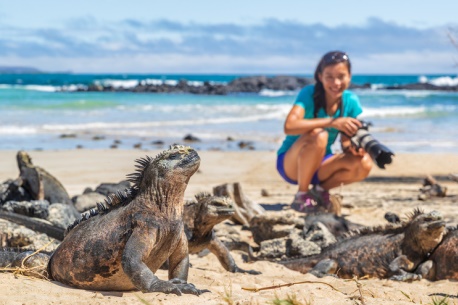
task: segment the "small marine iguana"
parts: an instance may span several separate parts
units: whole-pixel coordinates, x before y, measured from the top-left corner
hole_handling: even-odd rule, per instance
[[[63,203],[73,205],[69,196],[63,185],[52,175],[42,168],[38,166],[33,165],[31,157],[24,151],[19,151],[17,154],[17,163],[19,168],[20,174],[19,178],[15,182],[16,185],[24,187],[30,194],[34,200],[40,200],[45,199],[50,203]]]
[[[188,249],[183,220],[184,192],[191,176],[198,170],[200,159],[196,151],[190,147],[175,144],[167,150],[157,155],[154,159],[148,156],[137,160],[137,172],[127,176],[133,184],[131,188],[111,196],[102,204],[97,204],[97,210],[93,210],[67,229],[66,237],[52,255],[48,267],[48,273],[52,279],[74,287],[93,290],[113,290],[124,291],[137,289],[146,292],[160,292],[177,294],[188,293],[198,295],[206,291],[196,289],[194,285],[186,282],[189,268]],[[160,280],[154,273],[167,259],[169,264],[169,281]]]
[[[448,231],[442,241],[432,253],[426,262],[422,263],[418,268],[416,272],[426,279],[433,281],[447,279],[451,279],[458,280],[458,227],[447,228]]]
[[[349,236],[326,248],[319,254],[302,258],[278,262],[288,268],[305,273],[309,272],[319,277],[326,275],[335,274],[341,278],[366,277],[389,278],[394,280],[405,281],[420,279],[421,275],[412,273],[416,268],[441,241],[445,232],[445,222],[437,211],[426,213],[416,209],[407,221],[399,225],[388,225],[382,228],[368,228],[349,234]]]
[[[229,218],[234,214],[234,210],[231,204],[231,200],[225,197],[217,196],[213,196],[205,192],[195,195],[197,201],[190,201],[186,203],[184,213],[185,230],[188,241],[189,254],[196,254],[205,249],[210,250],[218,259],[221,264],[228,272],[238,273],[260,274],[260,272],[253,270],[244,270],[237,266],[230,252],[224,244],[217,237],[213,229],[215,225]]]

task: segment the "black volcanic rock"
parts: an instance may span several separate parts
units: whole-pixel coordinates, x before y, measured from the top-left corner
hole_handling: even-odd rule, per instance
[[[270,77],[269,76],[249,76],[237,78],[229,82],[228,84],[214,83],[206,81],[201,85],[194,85],[183,79],[179,80],[176,85],[163,83],[159,84],[146,84],[143,82],[132,88],[119,88],[111,86],[104,86],[92,84],[87,87],[86,91],[107,91],[149,93],[171,93],[186,94],[209,95],[223,95],[241,93],[251,93],[256,94],[265,89],[277,91],[295,91],[299,90],[305,86],[314,83],[314,79],[294,76],[282,75]],[[428,83],[414,83],[409,84],[381,87],[378,89],[397,90],[429,90],[458,91],[458,86],[438,86]],[[351,83],[350,89],[371,89],[371,83],[359,84],[355,84]]]
[[[452,91],[458,91],[458,86],[439,86],[428,83],[413,83],[409,84],[391,86],[388,86],[384,89],[393,90],[431,90]]]

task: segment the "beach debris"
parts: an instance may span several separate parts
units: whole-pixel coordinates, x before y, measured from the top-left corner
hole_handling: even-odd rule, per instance
[[[193,285],[186,282],[189,267],[187,243],[182,215],[184,206],[183,197],[189,179],[197,170],[200,164],[200,158],[195,150],[190,147],[179,145],[172,145],[169,149],[160,153],[154,158],[147,156],[136,161],[137,172],[127,176],[134,185],[127,190],[110,196],[104,202],[97,204],[97,209],[82,215],[82,218],[67,228],[65,238],[53,254],[48,265],[50,276],[55,280],[73,287],[92,290],[120,291],[139,290],[146,292],[160,292],[180,295],[184,293],[199,295],[207,291],[198,289]],[[167,260],[169,265],[169,281],[159,279],[153,274]]]
[[[401,222],[400,218],[397,214],[390,212],[386,212],[384,216],[385,219],[390,223],[397,223]]]
[[[59,237],[63,238],[64,229],[55,227],[54,225],[47,221],[18,214],[8,212],[0,211],[1,218],[0,221],[0,226],[2,238],[2,242],[1,247],[9,247],[17,249],[28,249],[33,248],[37,249],[50,242],[52,242],[46,250],[51,251],[58,247],[59,241],[53,237]],[[28,228],[22,225],[23,222],[28,223]]]
[[[0,209],[0,218],[8,220],[25,226],[34,230],[38,227],[36,223],[44,220],[62,229],[66,228],[76,220],[79,219],[79,213],[75,214],[76,209],[72,205],[57,203],[49,204],[49,202],[45,200],[40,200],[38,201],[24,201],[20,202],[12,201],[7,201]],[[43,233],[48,233],[45,231],[37,230]],[[12,215],[18,215],[15,219]]]
[[[435,178],[430,175],[429,175],[424,179],[423,183],[423,187],[420,190],[421,194],[418,195],[418,199],[423,201],[431,198],[432,197],[446,197],[447,187],[446,187],[439,185]]]
[[[447,233],[437,248],[432,252],[427,261],[423,263],[417,268],[416,273],[420,274],[424,278],[431,281],[443,280],[445,279],[454,280],[458,280],[458,227],[447,227]]]
[[[338,239],[342,237],[346,234],[351,231],[358,230],[364,227],[363,225],[352,222],[347,219],[346,216],[339,216],[333,213],[318,213],[314,214],[308,214],[302,218],[304,221],[303,228],[303,232],[305,236],[311,228],[318,223],[322,224],[328,229],[330,233]]]
[[[151,145],[154,145],[161,146],[165,144],[164,141],[160,140],[155,140],[157,141],[153,141],[152,140]]]
[[[227,197],[214,196],[209,193],[202,192],[196,195],[195,200],[186,202],[184,209],[183,218],[185,226],[185,230],[188,241],[189,254],[199,254],[202,250],[207,249],[216,256],[223,267],[228,271],[234,273],[260,274],[260,272],[253,270],[245,270],[237,266],[229,250],[221,240],[217,236],[214,230],[214,226],[229,218],[234,214],[233,203],[231,199]]]
[[[8,201],[4,203],[4,204],[0,206],[0,210],[8,212],[15,213],[31,217],[34,217],[38,218],[45,219],[49,216],[49,202],[46,200],[32,200],[30,201]]]
[[[58,137],[63,139],[68,138],[75,138],[78,136],[75,134],[62,134]]]
[[[270,195],[270,193],[265,189],[261,189],[261,196],[265,197],[269,197]]]
[[[35,250],[29,250],[19,251],[14,249],[8,248],[0,248],[0,271],[6,271],[13,272],[16,274],[21,274],[27,276],[31,276],[46,279],[48,278],[47,267],[50,258],[50,254],[47,252],[43,252],[42,249]]]
[[[238,143],[238,147],[241,149],[255,150],[255,148],[253,142],[249,141],[239,141]]]
[[[250,221],[254,216],[262,214],[265,212],[264,208],[260,205],[247,197],[243,192],[242,187],[240,183],[236,182],[237,183],[227,183],[217,186],[213,188],[213,195],[218,196],[228,197],[235,203],[233,207],[235,211],[234,215],[232,216],[231,220],[238,224],[249,226]]]
[[[458,182],[458,173],[451,173],[450,175],[449,173],[449,178],[453,181]]]
[[[186,142],[201,142],[201,140],[200,139],[196,137],[191,134],[188,134],[182,139]]]
[[[97,186],[95,190],[98,193],[107,196],[117,193],[118,191],[122,191],[131,187],[131,183],[127,180],[123,180],[117,183],[102,183]]]
[[[326,212],[334,214],[338,216],[340,216],[342,215],[341,208],[342,210],[342,206],[343,196],[339,194],[331,194],[330,193],[329,198],[330,205],[327,207]]]
[[[318,277],[333,274],[341,278],[366,277],[387,278],[400,281],[409,281],[422,279],[421,275],[414,273],[420,262],[426,259],[431,251],[441,242],[446,231],[445,224],[440,213],[436,211],[425,213],[417,209],[412,214],[409,219],[401,224],[391,224],[381,227],[362,229],[350,232],[347,237],[341,239],[336,243],[322,250],[320,254],[293,259],[280,261],[280,264],[290,269],[305,273],[310,273]]]
[[[141,149],[142,145],[142,143],[135,143],[133,146],[133,148],[137,149]]]
[[[254,242],[260,245],[259,250],[253,253],[248,252],[249,256],[249,260],[269,260],[281,258],[281,259],[301,256],[305,256],[320,253],[321,249],[335,242],[339,237],[348,232],[350,228],[360,228],[362,226],[349,222],[343,217],[331,213],[311,214],[299,218],[294,212],[287,211],[274,212],[270,211],[254,217],[250,223],[250,230],[252,234]]]

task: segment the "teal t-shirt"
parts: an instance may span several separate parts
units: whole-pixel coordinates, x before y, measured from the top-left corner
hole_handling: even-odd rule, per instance
[[[305,109],[304,119],[314,119],[314,105],[313,96],[315,85],[308,85],[301,90],[297,96],[294,105],[297,105]],[[351,117],[355,118],[363,112],[357,95],[348,90],[345,90],[342,95],[343,107],[342,111],[343,111],[342,117]],[[279,154],[286,152],[301,135],[287,135],[281,146],[277,152]],[[339,131],[334,128],[326,128],[329,135],[326,150],[326,154],[332,154],[331,146],[336,139]],[[317,118],[330,118],[322,107],[317,114]],[[333,116],[333,118],[341,117],[339,108]]]

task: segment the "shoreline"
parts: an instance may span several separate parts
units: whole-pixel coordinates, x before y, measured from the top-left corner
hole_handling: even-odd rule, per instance
[[[148,155],[153,157],[163,149],[144,150],[140,149],[73,149],[71,150],[28,150],[34,164],[43,168],[58,178],[67,189],[72,196],[81,193],[86,186],[93,187],[100,183],[109,182],[118,182],[125,179],[126,175],[135,171],[134,164],[136,159]],[[294,187],[283,181],[276,171],[276,151],[243,150],[239,151],[220,151],[198,150],[201,160],[200,171],[191,178],[188,189],[193,189],[204,180],[213,180],[213,185],[231,182],[243,182],[254,179],[261,183],[266,180],[270,183],[275,183],[287,189],[291,189]],[[380,169],[375,165],[365,183],[377,182],[377,177],[382,182],[389,182],[389,177],[405,178],[406,183],[411,183],[412,177],[421,180],[427,175],[439,176],[444,177],[452,173],[458,173],[458,154],[446,153],[402,153],[394,155],[392,164],[387,164],[385,169]],[[19,173],[16,162],[16,156],[17,150],[0,150],[0,182],[9,179],[15,179]],[[392,181],[400,182],[399,178]]]

